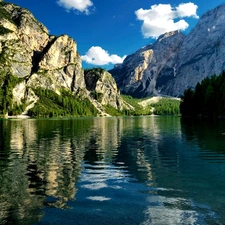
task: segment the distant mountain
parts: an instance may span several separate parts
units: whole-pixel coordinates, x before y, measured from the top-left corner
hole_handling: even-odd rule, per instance
[[[169,80],[173,80],[175,72],[175,64],[174,62],[176,57],[185,37],[182,33],[177,31],[173,32],[170,32],[160,36],[154,44],[148,45],[139,50],[133,54],[126,57],[123,64],[117,65],[113,69],[109,71],[115,79],[120,90],[124,93],[129,94],[136,97],[145,97],[151,95],[157,95],[163,87],[167,84]]]
[[[219,75],[225,68],[225,4],[220,6],[205,13],[201,18],[198,23],[187,36],[184,35],[178,31],[170,32],[160,36],[156,42],[141,49],[126,58],[122,64],[116,65],[113,69],[109,71],[115,79],[121,92],[137,97],[143,97],[153,95],[163,95],[178,96],[182,95],[185,89],[189,88],[194,88],[198,82],[201,82],[204,78],[212,76],[214,74]]]

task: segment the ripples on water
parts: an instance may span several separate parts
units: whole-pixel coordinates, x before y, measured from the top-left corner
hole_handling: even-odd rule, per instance
[[[182,121],[178,118],[154,117],[138,117],[136,118],[106,118],[55,120],[0,120],[0,224],[63,224],[67,225],[82,224],[155,224],[164,225],[225,224],[225,147],[225,137],[220,134],[224,132],[225,123],[220,121],[216,123]]]

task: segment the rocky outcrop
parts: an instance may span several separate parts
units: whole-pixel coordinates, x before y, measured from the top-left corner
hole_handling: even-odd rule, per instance
[[[2,27],[8,29],[8,33],[3,33],[1,36],[1,43],[2,47],[1,56],[1,61],[5,61],[4,66],[8,66],[5,68],[10,71],[14,75],[20,77],[25,77],[31,74],[33,65],[33,56],[35,52],[41,52],[48,43],[49,41],[49,36],[47,28],[46,28],[34,18],[32,14],[27,10],[11,4],[1,3],[4,5],[0,10],[4,12],[5,17],[0,19],[0,23]]]
[[[85,84],[81,64],[81,59],[78,54],[76,42],[71,38],[66,35],[63,35],[58,37],[54,36],[50,36],[46,27],[35,19],[31,13],[27,10],[11,4],[4,4],[4,8],[9,14],[11,20],[7,20],[6,18],[1,19],[1,26],[5,28],[9,29],[9,33],[1,36],[1,47],[2,45],[1,58],[6,62],[2,65],[7,65],[7,69],[12,75],[20,77],[26,77],[29,84],[33,84],[35,85],[39,84],[50,87],[54,90],[63,87],[69,88],[72,90],[80,88],[85,88]]]
[[[194,88],[198,82],[201,82],[204,78],[212,76],[214,74],[219,75],[225,68],[225,19],[225,4],[220,6],[205,13],[191,32],[186,36],[178,32],[170,32],[160,36],[156,42],[152,45],[149,45],[139,50],[135,53],[127,57],[121,65],[116,65],[115,68],[109,71],[113,76],[118,84],[120,91],[137,97],[142,97],[152,95],[161,95],[181,96],[186,88]]]
[[[85,71],[85,79],[87,90],[90,91],[92,97],[98,101],[101,105],[105,106],[109,105],[113,107],[118,110],[122,110],[123,108],[123,102],[120,96],[120,92],[117,87],[116,83],[113,77],[106,71],[102,69],[91,69],[93,70],[89,70]]]
[[[65,89],[74,93],[74,95],[89,99],[95,106],[96,100],[93,96],[93,91],[104,94],[98,104],[109,104],[117,109],[122,109],[122,102],[116,84],[110,74],[103,72],[101,79],[97,80],[95,84],[95,89],[91,90],[87,90],[84,75],[84,71],[81,65],[81,58],[77,50],[77,45],[75,41],[67,35],[55,36],[49,34],[48,30],[43,24],[36,20],[32,14],[27,10],[13,4],[0,2],[0,85],[4,86],[9,75],[17,80],[12,91],[12,93],[9,97],[18,105],[25,103],[27,106],[26,110],[33,106],[39,100],[34,91],[35,88],[40,87],[44,89],[49,89],[60,95],[60,90]],[[1,91],[0,93],[0,104],[1,102]]]
[[[0,69],[6,71],[14,76],[22,78],[26,78],[26,87],[39,85],[46,88],[46,87],[56,91],[63,87],[68,88],[73,91],[80,88],[84,90],[85,86],[83,71],[81,65],[81,59],[78,54],[76,42],[71,38],[66,35],[63,35],[58,37],[54,36],[50,36],[46,27],[35,19],[31,13],[27,10],[11,4],[2,3],[3,5],[2,10],[5,10],[6,17],[0,19],[0,26],[9,32],[2,33],[0,37],[1,45],[1,49],[0,58],[2,63]]]

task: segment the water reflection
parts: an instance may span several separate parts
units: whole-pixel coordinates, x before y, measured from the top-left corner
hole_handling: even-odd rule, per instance
[[[41,207],[41,200],[39,200],[37,196],[30,195],[28,187],[29,185],[29,181],[26,176],[27,168],[27,164],[23,163],[23,149],[24,145],[23,140],[24,140],[23,135],[25,134],[27,126],[20,123],[11,123],[10,121],[6,121],[0,124],[1,138],[1,144],[0,159],[1,163],[0,174],[0,206],[1,210],[0,217],[0,224],[29,224],[29,220],[36,220],[41,217],[41,214],[34,214],[35,210]]]
[[[1,184],[0,191],[1,224],[7,223],[18,224],[28,224],[32,221],[38,220],[43,215],[33,212],[45,205],[55,206],[60,208],[64,207],[69,199],[73,199],[77,191],[75,185],[82,169],[81,163],[84,157],[85,141],[86,136],[76,130],[81,129],[87,130],[91,126],[83,121],[52,121],[30,120],[5,120],[1,122],[1,151],[0,158],[6,163],[1,164],[0,173]],[[52,198],[45,198],[50,195]],[[35,218],[30,219],[31,215]]]
[[[223,162],[225,154],[225,121],[223,120],[217,120],[213,121],[209,120],[202,120],[198,119],[194,120],[184,119],[182,121],[183,133],[185,136],[186,140],[192,142],[196,141],[202,151],[202,153],[213,152],[217,154],[218,153]],[[208,157],[208,160],[212,159],[212,157]],[[207,157],[204,158],[207,160]],[[204,155],[201,156],[204,157]]]
[[[109,220],[114,224],[218,224],[225,221],[222,211],[224,209],[225,181],[223,174],[225,170],[225,159],[223,149],[225,142],[222,132],[223,126],[216,127],[212,134],[212,127],[208,126],[204,127],[189,123],[181,122],[179,118],[165,117],[143,117],[135,118],[129,117],[127,118],[100,118],[57,120],[0,120],[0,224],[59,224],[74,224],[75,219],[80,224],[90,224],[87,215],[91,218],[92,224],[107,224]],[[220,165],[214,163],[219,161]]]

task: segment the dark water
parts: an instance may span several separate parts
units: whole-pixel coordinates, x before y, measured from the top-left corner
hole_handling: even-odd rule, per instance
[[[225,135],[225,121],[214,122],[200,121],[183,121],[179,118],[167,117],[139,117],[135,118],[103,118],[60,120],[0,120],[0,224],[42,225],[57,224],[67,225],[104,224],[110,225],[131,224],[187,225],[225,224]]]

